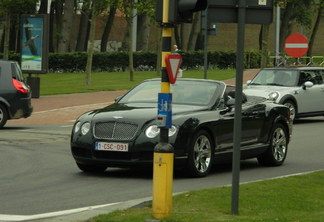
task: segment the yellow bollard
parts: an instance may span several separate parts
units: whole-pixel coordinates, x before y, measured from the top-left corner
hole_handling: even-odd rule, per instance
[[[173,182],[173,163],[174,153],[154,153],[154,158],[153,181],[153,214],[154,218],[158,219],[165,218],[171,216],[172,210],[172,204]]]

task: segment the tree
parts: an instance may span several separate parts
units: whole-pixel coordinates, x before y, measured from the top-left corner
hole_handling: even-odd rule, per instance
[[[63,13],[62,26],[61,33],[58,40],[58,52],[67,52],[71,51],[71,38],[73,25],[74,9],[74,0],[65,0],[64,8],[63,9]]]
[[[196,48],[198,36],[200,35],[201,31],[201,12],[196,12],[193,14],[193,18],[192,23],[182,23],[175,25],[174,30],[174,35],[176,44],[180,50],[184,51],[191,50],[195,50]]]
[[[82,5],[81,12],[80,22],[77,40],[75,51],[86,51],[87,49],[88,38],[90,23],[89,25],[89,21],[91,17],[89,9],[91,4],[91,0],[84,0]]]
[[[86,85],[90,85],[91,83],[91,76],[92,64],[94,48],[95,32],[96,24],[96,20],[99,15],[105,10],[107,9],[109,2],[109,0],[93,0],[91,4],[90,10],[91,16],[90,23],[89,42],[87,58],[86,71]]]
[[[129,63],[130,81],[134,81],[134,71],[133,50],[133,44],[137,44],[133,42],[132,38],[133,26],[133,15],[133,9],[135,9],[136,8],[138,13],[151,13],[151,14],[153,18],[154,10],[154,5],[155,1],[153,0],[139,0],[141,1],[133,0],[121,0],[121,10],[128,24],[128,41],[129,59]]]
[[[118,4],[118,0],[112,0],[110,3],[109,15],[108,16],[106,24],[104,30],[101,40],[101,46],[100,48],[101,52],[105,52],[107,49],[108,38],[113,25],[114,20],[116,11],[117,9]]]
[[[261,68],[265,68],[267,66],[268,60],[268,43],[269,33],[270,25],[268,24],[264,24],[262,25],[261,26],[261,33],[260,37],[261,45],[260,43],[261,53]]]
[[[3,54],[3,59],[8,60],[9,56],[9,54],[10,40],[13,39],[15,43],[16,42],[17,42],[18,35],[12,35],[16,37],[17,38],[11,38],[10,34],[11,26],[11,22],[13,18],[17,19],[17,15],[20,16],[24,11],[28,13],[31,9],[35,9],[35,5],[38,0],[1,0],[0,3],[0,15],[3,15],[5,19],[4,32],[4,39]],[[14,29],[15,32],[18,32],[18,30]],[[19,21],[18,19],[18,23],[19,25]]]
[[[63,0],[56,0],[51,2],[50,21],[51,22],[50,27],[50,47],[49,47],[51,52],[58,52],[59,50],[59,43],[62,36],[61,34],[62,32],[63,26],[62,28],[63,20],[63,10],[64,4]]]
[[[291,32],[294,22],[296,22],[301,25],[309,28],[310,27],[312,22],[312,18],[311,5],[314,4],[314,0],[281,0],[277,1],[282,8],[283,6],[283,13],[281,16],[280,36],[279,39],[280,51],[283,51],[284,43],[285,40]]]
[[[309,41],[309,47],[307,52],[307,56],[311,57],[312,55],[313,43],[314,45],[315,38],[318,31],[322,16],[323,16],[324,4],[324,0],[319,0],[317,7],[317,13],[315,23],[312,29],[311,35]]]

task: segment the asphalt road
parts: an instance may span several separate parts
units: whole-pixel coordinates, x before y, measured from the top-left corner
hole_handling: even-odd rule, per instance
[[[105,173],[94,175],[82,173],[75,164],[69,149],[69,136],[72,125],[11,125],[0,131],[0,172],[0,221],[15,215],[33,215],[99,205],[120,202],[152,196],[152,169],[142,170],[114,169],[108,169]],[[260,167],[255,160],[243,161],[241,165],[240,181],[245,182],[277,177],[293,174],[324,169],[324,151],[323,147],[324,141],[323,133],[324,125],[324,117],[303,119],[294,124],[292,140],[289,146],[288,156],[284,165],[280,167]],[[232,178],[231,165],[216,165],[208,177],[195,179],[182,177],[180,173],[175,174],[173,189],[175,193],[231,184]]]

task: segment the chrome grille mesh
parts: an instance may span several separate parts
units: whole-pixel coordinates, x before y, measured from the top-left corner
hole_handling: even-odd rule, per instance
[[[96,123],[94,130],[94,134],[96,138],[103,139],[126,140],[128,140],[133,139],[136,133],[138,127],[137,125],[123,122],[103,122],[101,123]]]

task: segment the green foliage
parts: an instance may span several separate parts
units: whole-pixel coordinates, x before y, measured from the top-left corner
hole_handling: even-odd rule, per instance
[[[9,10],[12,14],[12,16],[17,15],[32,13],[34,13],[36,7],[35,7],[38,0],[1,0],[0,3],[0,15],[4,12]]]
[[[40,84],[40,95],[51,95],[62,94],[79,93],[103,91],[128,90],[141,82],[146,79],[159,78],[155,71],[136,71],[134,74],[134,81],[129,81],[129,72],[92,72],[92,85],[87,85],[84,83],[85,73],[80,72],[68,73],[50,73],[46,74],[38,75],[41,79]],[[208,79],[222,80],[226,79],[230,79],[234,78],[235,74],[235,70],[231,69],[227,69],[225,70],[212,70],[208,71]],[[200,79],[204,78],[204,72],[201,70],[187,70],[183,72],[183,77],[188,78],[196,78]],[[27,77],[27,74],[24,75]]]
[[[159,220],[162,222],[193,222],[202,221],[206,222],[225,221],[229,222],[272,221],[284,222],[285,221],[323,221],[324,213],[323,185],[324,177],[324,171],[320,171],[314,173],[284,178],[246,184],[240,186],[240,215],[230,215],[231,195],[231,186],[207,189],[196,191],[192,191],[175,196],[173,200],[173,211],[171,217]],[[109,214],[103,215],[89,219],[87,222],[101,222],[105,221],[114,222],[135,222],[149,220],[152,218],[152,209],[150,205],[140,208],[132,208],[124,210],[115,211]]]
[[[87,56],[87,52],[75,52],[73,53],[51,53],[49,56],[49,68],[50,72],[81,72],[85,71]],[[92,70],[98,72],[125,71],[128,67],[128,63],[129,61],[127,52],[96,52],[93,56]],[[233,51],[210,51],[208,54],[208,61],[209,69],[231,69],[235,68],[236,60],[236,53]],[[157,54],[154,52],[134,52],[134,66],[135,70],[145,71],[146,70],[155,70],[156,66]],[[204,65],[204,51],[193,51],[183,52],[179,52],[182,56],[182,69],[188,70],[195,69],[201,69]],[[261,53],[258,51],[246,51],[244,60],[245,68],[260,68]],[[10,54],[10,60],[20,61],[20,57],[19,54]]]

